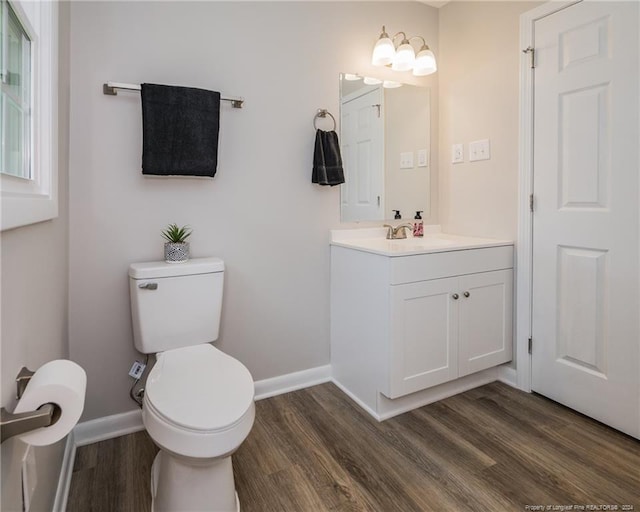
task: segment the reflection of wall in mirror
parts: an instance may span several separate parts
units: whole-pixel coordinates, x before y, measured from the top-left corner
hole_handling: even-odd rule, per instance
[[[364,84],[362,80],[347,80],[341,77],[341,98],[355,97],[360,90],[380,88],[384,95],[383,105],[384,113],[384,197],[382,203],[384,207],[380,220],[393,218],[393,210],[401,210],[403,220],[412,220],[418,210],[424,211],[422,218],[430,219],[431,197],[430,126],[430,89],[406,84],[396,88],[383,88]],[[414,165],[409,168],[400,168],[401,153],[411,153]],[[352,216],[342,208],[342,221],[364,220]],[[419,167],[419,153],[422,149],[427,155],[426,165]]]
[[[385,218],[393,218],[392,210],[401,210],[403,219],[412,219],[418,209],[424,211],[423,217],[428,217],[430,213],[430,165],[428,157],[430,152],[429,89],[420,87],[404,86],[399,88],[385,89]],[[404,152],[413,153],[413,167],[408,169],[400,169],[400,155]],[[418,154],[420,150],[427,150],[427,167],[418,167]]]

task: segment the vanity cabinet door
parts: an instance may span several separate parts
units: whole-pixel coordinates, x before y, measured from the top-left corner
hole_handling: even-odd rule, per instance
[[[467,275],[460,277],[460,298],[457,302],[459,306],[459,377],[501,364],[511,360],[512,356],[513,280],[513,269]]]
[[[458,311],[457,304],[461,300],[453,298],[457,288],[458,278],[446,278],[400,285],[390,287],[391,310],[390,315],[391,334],[389,380],[388,393],[383,393],[390,398],[395,398],[455,379],[458,371],[457,364]]]

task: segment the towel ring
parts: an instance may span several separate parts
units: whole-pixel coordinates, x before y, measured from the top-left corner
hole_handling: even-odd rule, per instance
[[[326,118],[327,114],[332,119],[333,123],[333,130],[335,131],[337,127],[336,121],[334,116],[326,109],[319,109],[314,117],[313,124],[315,129],[318,129],[316,123],[317,119],[320,118]]]

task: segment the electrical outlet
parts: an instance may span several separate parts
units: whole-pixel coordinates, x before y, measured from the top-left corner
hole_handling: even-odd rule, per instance
[[[129,372],[129,376],[133,377],[133,378],[138,380],[141,378],[146,367],[146,365],[138,361],[135,361],[132,366]]]
[[[463,144],[453,144],[452,149],[452,163],[460,163],[464,162],[463,149]]]

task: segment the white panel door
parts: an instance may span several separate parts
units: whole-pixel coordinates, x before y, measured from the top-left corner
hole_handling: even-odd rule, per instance
[[[459,309],[459,367],[458,376],[460,377],[510,361],[512,357],[513,327],[513,270],[478,273],[460,277]]]
[[[638,147],[639,135],[638,2],[582,2],[537,21],[534,28],[536,54],[534,76],[534,186],[533,246],[532,389],[542,394],[636,437],[640,436],[639,229],[639,170]]]
[[[341,110],[341,150],[345,175],[345,181],[341,190],[341,204],[342,218],[365,220],[378,220],[383,218],[384,156],[382,105],[382,91],[380,87],[343,103]]]
[[[458,308],[453,295],[457,289],[458,278],[446,278],[401,285],[391,286],[391,340],[389,398],[395,398],[457,378],[457,348]]]

